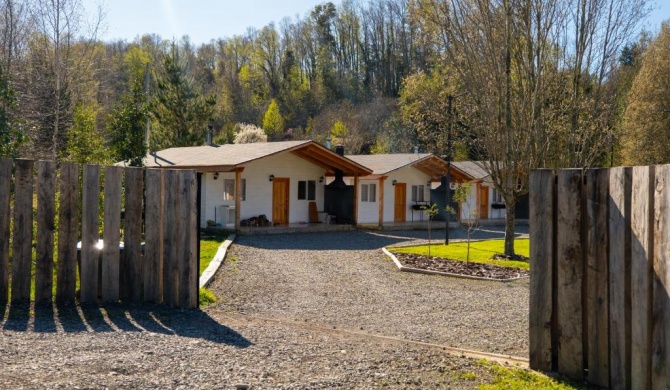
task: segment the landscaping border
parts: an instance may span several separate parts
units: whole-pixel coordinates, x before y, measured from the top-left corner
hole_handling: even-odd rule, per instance
[[[202,274],[199,279],[199,287],[203,288],[209,285],[212,281],[216,273],[223,262],[227,253],[228,248],[231,246],[236,237],[236,234],[230,234],[226,240],[220,245],[213,259],[205,270]]]
[[[529,278],[529,276],[524,276],[515,278],[503,279],[498,279],[474,276],[464,275],[452,273],[437,271],[423,269],[417,268],[407,267],[401,264],[397,257],[386,248],[382,248],[382,250],[385,254],[391,258],[399,270],[405,272],[421,273],[424,274],[437,275],[453,277],[467,279],[489,281],[504,282],[504,283],[516,281]]]

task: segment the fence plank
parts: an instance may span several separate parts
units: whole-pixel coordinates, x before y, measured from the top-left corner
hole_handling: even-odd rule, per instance
[[[587,249],[586,284],[587,288],[585,312],[587,317],[587,333],[588,377],[589,382],[605,388],[609,387],[609,345],[608,334],[609,322],[608,299],[608,220],[609,171],[605,169],[592,169],[585,172],[586,192],[587,232],[586,241]]]
[[[631,302],[636,303],[631,305],[631,351],[633,358],[631,358],[631,388],[647,389],[651,387],[651,378],[652,290],[653,234],[654,202],[654,177],[655,167],[634,167],[632,173],[631,227]]]
[[[198,223],[199,218],[198,211],[198,184],[197,173],[191,170],[190,177],[190,199],[188,200],[190,205],[190,215],[188,227],[189,231],[189,251],[190,281],[188,287],[189,292],[187,302],[187,308],[198,308],[199,294],[199,247],[198,232],[199,228]],[[238,214],[237,221],[240,219]]]
[[[78,238],[79,218],[79,165],[68,163],[63,163],[60,168],[59,219],[57,280],[56,297],[58,303],[75,302],[77,251],[76,246]]]
[[[181,289],[182,289],[180,273],[183,269],[184,254],[185,232],[183,229],[184,223],[181,211],[182,206],[185,202],[184,188],[182,182],[182,171],[176,171],[174,182],[172,187],[175,194],[174,201],[174,242],[175,248],[173,249],[174,255],[169,271],[173,282],[174,292],[172,305],[176,307],[181,307]]]
[[[530,281],[530,307],[534,309],[530,311],[529,323],[530,329],[530,367],[537,370],[548,371],[552,369],[552,357],[551,334],[553,300],[552,296],[553,264],[554,241],[555,237],[554,226],[554,207],[555,175],[552,170],[532,170],[530,177],[530,244],[530,259],[532,271]]]
[[[119,250],[120,240],[120,222],[122,178],[123,168],[119,167],[105,167],[104,192],[104,223],[103,240],[104,244],[102,256],[102,303],[118,302],[119,298],[119,272],[120,254]]]
[[[12,170],[13,164],[11,159],[0,159],[0,304],[4,304],[8,301],[9,285],[9,272],[10,218],[10,193],[12,177]]]
[[[583,332],[582,294],[583,272],[583,257],[581,237],[582,212],[581,205],[581,193],[582,171],[575,169],[563,170],[558,173],[557,214],[557,281],[558,285],[557,298],[557,319],[559,340],[558,345],[558,368],[559,372],[571,378],[579,380],[583,378],[583,368],[584,357],[582,332]]]
[[[141,168],[126,168],[125,193],[124,234],[124,267],[123,265],[124,275],[122,285],[125,286],[125,298],[133,302],[141,302],[143,293],[142,286],[143,279],[142,274],[142,255],[141,251],[142,237],[142,217],[143,195],[143,174],[144,170]]]
[[[194,171],[180,171],[178,175],[179,185],[178,198],[178,216],[180,233],[177,237],[178,248],[177,248],[179,268],[178,272],[179,282],[178,281],[179,290],[178,307],[187,308],[193,308],[197,307],[197,294],[198,288],[196,283],[198,271],[196,255],[197,248],[194,244],[198,233],[194,230],[195,224],[194,210],[196,209],[195,198],[197,194],[196,189],[196,179]]]
[[[52,290],[53,286],[54,246],[55,214],[55,189],[56,163],[49,161],[38,161],[37,166],[37,222],[36,253],[35,276],[35,303],[51,303],[53,296]]]
[[[32,228],[33,218],[32,201],[33,203],[33,172],[34,162],[27,160],[15,160],[15,188],[14,211],[13,253],[12,264],[11,291],[11,301],[17,303],[29,301],[30,297],[32,253],[32,244],[33,232]]]
[[[163,303],[174,306],[176,284],[173,271],[173,264],[176,260],[175,223],[176,223],[175,212],[175,184],[177,177],[175,170],[166,170],[164,173],[164,221],[163,252]]]
[[[653,321],[652,344],[652,389],[667,389],[670,383],[670,252],[668,248],[670,244],[670,164],[656,167],[654,222],[655,228],[654,232],[653,289],[653,311],[652,315]]]
[[[610,192],[609,215],[610,255],[609,259],[610,281],[609,295],[610,299],[610,381],[612,389],[621,388],[630,388],[630,314],[631,310],[630,291],[630,213],[632,182],[632,167],[618,167],[610,169]]]
[[[81,260],[80,271],[80,299],[81,303],[97,303],[99,264],[100,252],[97,246],[99,238],[99,205],[100,183],[100,167],[96,165],[92,165],[86,164],[83,169],[82,219],[82,235],[80,256]]]
[[[146,178],[145,225],[145,252],[143,261],[144,269],[144,302],[162,303],[162,287],[163,279],[162,275],[163,239],[163,222],[162,218],[164,209],[163,202],[163,175],[164,171],[160,169],[146,169]]]

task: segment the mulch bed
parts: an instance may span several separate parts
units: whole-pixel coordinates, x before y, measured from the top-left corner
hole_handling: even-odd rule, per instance
[[[407,267],[423,269],[442,272],[452,273],[461,275],[481,277],[495,279],[509,279],[530,276],[530,271],[514,268],[468,262],[458,261],[420,255],[400,253],[394,253],[400,262]]]

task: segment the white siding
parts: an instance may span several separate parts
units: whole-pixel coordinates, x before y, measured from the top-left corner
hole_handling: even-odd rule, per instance
[[[289,223],[309,222],[309,200],[297,200],[298,181],[316,180],[316,198],[317,210],[323,210],[324,192],[325,183],[319,183],[319,178],[326,175],[324,169],[290,153],[282,153],[245,164],[240,178],[246,179],[246,200],[241,201],[240,218],[245,219],[263,214],[272,221],[272,182],[268,181],[271,174],[278,178],[289,178],[290,182],[289,205]],[[235,173],[219,173],[218,180],[213,180],[214,173],[203,174],[202,203],[204,207],[201,223],[204,226],[207,219],[215,220],[215,208],[217,213],[219,205],[235,205],[234,200],[223,200],[223,179],[234,179]]]
[[[424,198],[426,202],[430,202],[430,188],[427,184],[431,177],[415,167],[410,166],[399,169],[388,174],[384,184],[383,223],[394,222],[395,188],[392,183],[394,179],[399,183],[406,183],[406,221],[412,221],[426,220],[427,216],[424,211],[412,211],[412,206],[414,203],[411,199],[413,185],[424,185]],[[358,223],[367,224],[378,224],[379,214],[378,204],[381,191],[379,187],[379,180],[366,180],[360,179],[358,193]],[[375,202],[361,202],[361,185],[371,183],[377,184],[377,194]],[[344,182],[349,183],[353,178],[347,177]]]

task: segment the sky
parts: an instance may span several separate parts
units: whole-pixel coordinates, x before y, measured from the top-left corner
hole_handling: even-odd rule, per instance
[[[105,13],[104,24],[100,38],[105,41],[120,39],[131,41],[136,37],[148,33],[156,33],[165,39],[180,38],[184,35],[189,35],[192,43],[199,44],[206,43],[213,39],[244,34],[249,26],[259,29],[273,21],[278,25],[285,16],[293,19],[297,16],[303,17],[311,11],[315,5],[325,2],[325,0],[147,0],[82,0],[87,12],[92,13],[100,3]],[[655,8],[648,17],[647,28],[655,33],[660,29],[661,22],[670,18],[670,0],[655,0]],[[331,0],[334,4],[339,5],[341,0]]]
[[[293,19],[297,16],[303,17],[311,11],[315,5],[325,2],[324,0],[150,0],[81,0],[88,13],[94,13],[99,3],[105,13],[103,32],[100,37],[104,41],[120,39],[131,41],[136,37],[148,33],[156,33],[165,39],[180,38],[184,35],[189,35],[192,43],[199,44],[206,43],[213,39],[245,34],[248,27],[260,28],[274,21],[277,26],[285,16]],[[336,6],[342,1],[331,0]]]

